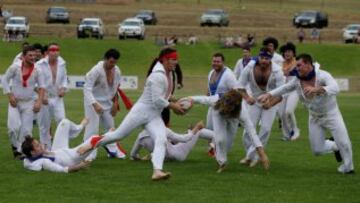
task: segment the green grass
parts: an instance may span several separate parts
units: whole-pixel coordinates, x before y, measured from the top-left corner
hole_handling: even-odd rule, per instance
[[[48,172],[33,172],[24,170],[21,162],[12,159],[7,136],[6,124],[7,100],[2,96],[0,100],[0,112],[3,116],[0,122],[0,131],[2,135],[0,139],[0,161],[2,165],[0,171],[0,202],[99,202],[190,202],[341,202],[359,202],[359,197],[357,192],[360,185],[360,179],[358,175],[347,176],[336,173],[337,164],[332,154],[316,157],[311,153],[307,135],[307,114],[303,106],[299,105],[297,111],[298,122],[301,129],[301,138],[295,142],[281,142],[278,126],[274,124],[272,135],[267,150],[271,163],[271,170],[266,174],[260,166],[251,169],[237,164],[244,155],[241,140],[242,129],[239,130],[230,153],[228,169],[222,174],[215,174],[216,162],[206,155],[206,141],[200,140],[186,161],[181,163],[175,162],[166,162],[164,167],[173,173],[173,177],[168,181],[155,183],[150,180],[152,170],[150,162],[136,162],[128,160],[107,159],[104,150],[100,150],[98,158],[88,170],[72,174],[56,174]],[[339,97],[340,106],[352,140],[354,155],[355,169],[359,168],[359,155],[360,139],[358,135],[359,129],[357,121],[360,115],[360,108],[358,104],[360,95],[352,95],[346,94]],[[178,132],[183,132],[189,124],[205,118],[206,108],[202,106],[196,106],[184,117],[172,115],[172,128]],[[67,118],[79,122],[83,114],[82,99],[82,91],[72,91],[66,96]],[[125,148],[129,151],[138,131],[138,129],[122,142]],[[188,90],[180,90],[178,96],[190,95],[196,93]],[[120,123],[126,111],[123,110],[116,118],[116,125]],[[128,94],[134,99],[138,97],[140,91],[135,91]],[[72,146],[80,143],[82,138],[78,138],[71,142]]]
[[[88,170],[73,174],[56,174],[48,172],[33,172],[23,169],[22,163],[12,159],[7,132],[7,99],[3,94],[0,98],[0,130],[1,135],[0,140],[0,202],[151,202],[344,202],[359,202],[360,179],[358,175],[347,176],[336,173],[337,164],[332,154],[319,157],[315,157],[311,152],[307,136],[307,111],[300,103],[296,113],[301,132],[301,138],[295,142],[284,142],[280,140],[280,132],[275,122],[267,150],[271,163],[271,170],[266,174],[261,167],[249,168],[239,165],[238,161],[244,156],[241,140],[242,129],[239,129],[229,156],[229,167],[223,174],[215,174],[216,162],[206,155],[207,143],[201,139],[185,162],[165,162],[165,169],[173,172],[173,177],[168,181],[155,183],[150,180],[152,170],[151,163],[126,160],[107,159],[104,150],[100,150],[98,158]],[[63,57],[68,61],[68,74],[84,74],[103,54],[108,47],[115,47],[121,49],[122,57],[119,63],[124,74],[144,76],[150,62],[160,49],[151,42],[105,40],[101,41],[89,40],[64,39],[59,41]],[[360,51],[360,46],[352,46],[324,44],[318,45],[305,44],[300,46],[298,52],[308,52],[314,55],[324,68],[338,76],[358,76],[360,71],[358,65],[360,59],[354,55]],[[223,51],[231,67],[240,55],[240,49],[220,49],[216,43],[209,42],[193,46],[180,45],[178,49],[180,53],[180,60],[186,78],[197,74],[205,77],[209,70],[211,54],[217,51]],[[360,144],[358,118],[360,117],[359,94],[343,94],[339,96],[339,104],[353,144],[355,169],[359,169]],[[206,106],[196,106],[184,117],[172,115],[172,128],[178,132],[184,132],[188,125],[199,120],[205,120]],[[71,91],[65,96],[67,118],[79,122],[83,116],[83,96],[81,91]],[[4,72],[19,48],[20,44],[0,42],[0,72]],[[202,85],[207,79],[185,82],[185,88],[175,93],[177,97],[202,93],[206,91],[195,87]],[[139,130],[137,130],[121,142],[129,152]],[[142,87],[137,91],[128,91],[129,96],[134,100],[140,95]],[[122,111],[116,118],[116,125],[120,124],[126,112],[122,106]],[[39,41],[43,43],[53,41],[49,39],[30,38],[30,42]],[[73,147],[79,144],[83,138],[80,137],[70,143]],[[37,127],[34,127],[34,134],[37,138]]]
[[[160,48],[151,41],[139,41],[135,40],[123,41],[109,39],[100,41],[96,40],[82,40],[66,38],[67,39],[55,40],[61,47],[61,54],[68,63],[68,74],[79,74],[84,75],[97,61],[101,59],[105,51],[109,48],[113,47],[119,49],[121,53],[121,58],[119,62],[123,74],[145,76],[152,59],[158,55]],[[311,54],[321,64],[323,69],[330,71],[334,76],[356,76],[360,75],[360,58],[357,56],[360,51],[360,47],[355,45],[331,44],[299,44],[297,52],[299,53],[306,52]],[[232,68],[241,56],[241,49],[222,49],[217,42],[204,42],[194,46],[189,46],[182,44],[177,47],[180,57],[179,61],[182,67],[184,74],[190,76],[199,75],[204,76],[208,73],[211,63],[211,56],[216,52],[223,52],[225,56],[227,65]],[[0,73],[4,73],[6,69],[10,64],[20,48],[20,43],[12,43],[0,42],[0,49],[3,50],[0,56]],[[30,38],[28,42],[32,42],[48,43],[52,41],[52,38]],[[253,49],[253,55],[258,52],[259,46]]]

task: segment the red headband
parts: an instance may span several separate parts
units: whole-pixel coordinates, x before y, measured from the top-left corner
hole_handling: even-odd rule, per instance
[[[165,54],[161,56],[161,59],[165,59],[163,58],[168,59],[172,59],[177,60],[178,58],[177,52],[170,52],[172,53]]]
[[[60,50],[60,48],[58,47],[52,47],[47,50],[50,52],[59,52]]]

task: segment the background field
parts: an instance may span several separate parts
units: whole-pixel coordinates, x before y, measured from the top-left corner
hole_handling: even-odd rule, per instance
[[[249,33],[254,33],[257,39],[261,39],[265,36],[271,35],[283,40],[295,40],[297,31],[292,25],[292,19],[294,14],[302,10],[316,9],[327,12],[329,16],[329,27],[321,30],[321,38],[325,41],[342,42],[342,28],[351,23],[360,23],[360,1],[356,0],[275,0],[271,1],[265,0],[157,0],[97,0],[98,4],[70,3],[73,2],[92,2],[89,0],[3,0],[4,5],[4,9],[9,9],[13,11],[15,15],[23,15],[29,18],[31,26],[31,35],[54,36],[62,38],[76,36],[76,26],[82,17],[101,17],[104,22],[106,30],[105,38],[113,38],[117,36],[117,25],[126,18],[134,16],[139,9],[151,9],[155,11],[159,19],[158,25],[154,26],[146,26],[147,37],[153,39],[155,35],[166,36],[175,34],[182,38],[189,36],[192,33],[200,37],[200,41],[209,39],[216,40],[220,36],[233,36],[235,37]],[[230,25],[228,28],[208,27],[199,27],[201,13],[210,8],[221,8],[229,12],[230,18]],[[63,5],[70,9],[71,13],[71,23],[67,25],[57,24],[45,24],[46,11],[50,5]],[[306,29],[307,37],[310,37],[310,30]]]
[[[298,106],[297,113],[298,122],[301,129],[301,137],[297,142],[281,142],[279,129],[275,123],[267,150],[271,163],[271,170],[266,174],[261,167],[250,169],[237,163],[244,155],[241,142],[242,128],[238,131],[233,148],[229,154],[229,166],[227,171],[222,174],[215,174],[216,162],[206,155],[207,145],[205,141],[200,141],[184,163],[166,162],[165,169],[174,173],[170,181],[155,183],[150,180],[151,170],[151,163],[107,159],[104,150],[100,150],[100,154],[89,170],[67,175],[44,172],[38,173],[24,170],[21,162],[13,160],[10,151],[6,125],[7,111],[7,98],[0,95],[0,134],[0,163],[0,202],[115,202],[152,202],[156,201],[163,202],[338,202],[359,202],[358,191],[360,180],[358,175],[347,176],[336,173],[337,164],[332,154],[316,157],[311,153],[307,135],[307,112],[301,104]],[[107,48],[114,47],[121,49],[122,56],[119,63],[125,75],[140,75],[140,86],[138,91],[126,91],[135,102],[141,92],[144,75],[149,63],[158,52],[159,48],[150,41],[139,42],[131,41],[103,40],[105,41],[41,38],[33,38],[29,41],[45,43],[55,40],[60,43],[63,57],[68,61],[68,74],[83,74],[99,59]],[[231,67],[240,55],[238,49],[220,49],[217,43],[208,42],[193,46],[181,45],[177,47],[180,53],[180,60],[185,76],[185,88],[176,92],[177,97],[205,93],[207,75],[211,54],[217,51],[223,51]],[[333,44],[316,45],[308,44],[299,46],[299,52],[305,51],[314,54],[323,67],[338,76],[359,76],[358,59],[359,47]],[[358,103],[360,97],[358,93],[344,93],[339,96],[339,103],[352,140],[354,155],[355,168],[359,168],[360,144],[358,119],[360,115],[360,107]],[[173,116],[171,127],[178,132],[184,132],[188,125],[205,118],[206,108],[198,105],[184,117]],[[74,121],[80,121],[83,115],[83,97],[81,91],[71,91],[66,97],[67,117]],[[0,72],[3,73],[15,54],[18,52],[20,44],[0,42]],[[139,131],[138,129],[122,142],[125,147],[129,151]],[[122,111],[115,119],[118,126],[126,112],[123,106]],[[70,143],[73,147],[82,141],[80,137]],[[34,127],[34,135],[37,136],[37,127]]]
[[[356,87],[352,93],[341,93],[338,98],[339,104],[352,141],[355,167],[358,173],[360,157],[359,119],[360,115],[359,94],[360,85],[358,81],[360,70],[359,46],[341,44],[341,28],[350,23],[360,22],[360,0],[278,0],[274,1],[260,0],[126,0],[98,0],[96,4],[76,4],[66,0],[2,0],[5,9],[12,9],[16,15],[24,15],[30,18],[32,36],[28,42],[48,43],[56,40],[61,46],[61,54],[67,62],[69,75],[83,75],[101,58],[105,50],[111,47],[118,48],[122,54],[119,65],[124,75],[139,75],[139,91],[125,91],[135,101],[141,93],[146,71],[151,61],[158,53],[161,48],[154,44],[154,35],[158,34],[162,36],[177,34],[182,38],[192,32],[200,36],[201,43],[195,46],[179,45],[180,61],[184,75],[184,88],[176,91],[177,98],[188,95],[203,94],[206,90],[206,76],[210,68],[211,55],[219,51],[225,54],[226,64],[232,68],[241,54],[240,49],[221,49],[216,41],[219,34],[235,36],[248,33],[256,33],[257,43],[261,42],[264,36],[272,35],[278,37],[281,43],[295,39],[296,29],[291,27],[291,19],[294,13],[300,10],[313,8],[328,12],[330,19],[330,27],[321,31],[325,43],[319,44],[306,43],[298,46],[298,53],[305,52],[311,53],[321,65],[335,76],[351,78],[351,87]],[[267,150],[271,163],[271,170],[267,173],[259,166],[251,169],[237,164],[244,154],[241,142],[242,129],[239,129],[229,156],[229,167],[223,174],[215,174],[216,162],[206,155],[207,143],[201,139],[185,162],[165,162],[165,170],[173,172],[173,177],[168,181],[155,183],[150,180],[152,169],[150,162],[136,162],[128,160],[107,159],[104,150],[100,150],[98,158],[88,170],[73,174],[57,174],[46,172],[39,173],[23,170],[22,162],[13,160],[7,134],[7,98],[0,94],[0,202],[360,202],[359,194],[360,179],[358,174],[349,176],[338,174],[336,170],[338,165],[332,154],[316,157],[311,152],[308,139],[307,122],[307,110],[299,103],[296,114],[301,131],[301,138],[295,142],[283,142],[278,127],[275,122]],[[160,24],[154,27],[148,26],[148,36],[146,41],[131,40],[127,41],[116,41],[116,24],[144,8],[153,9],[158,15]],[[76,25],[81,17],[96,16],[102,17],[106,25],[106,40],[74,40]],[[198,24],[199,15],[208,8],[223,8],[230,12],[230,28],[201,28]],[[184,117],[172,115],[171,127],[178,132],[184,132],[189,124],[205,119],[207,107],[196,106]],[[71,11],[71,25],[54,24],[48,25],[44,23],[46,8],[54,4],[67,6]],[[83,95],[81,91],[71,91],[65,96],[66,112],[69,119],[79,122],[83,116]],[[0,42],[0,74],[3,74],[20,49],[20,43],[10,43]],[[129,152],[140,128],[121,142]],[[116,125],[120,124],[126,112],[124,106],[116,118]],[[82,140],[81,136],[70,142],[73,147],[79,144]],[[34,125],[34,137],[38,135],[38,128]],[[257,54],[258,46],[254,49],[253,54]]]

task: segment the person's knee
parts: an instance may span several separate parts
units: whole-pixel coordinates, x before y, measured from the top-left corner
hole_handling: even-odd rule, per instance
[[[285,117],[291,117],[293,113],[292,109],[290,109],[286,108],[284,115],[285,113]]]

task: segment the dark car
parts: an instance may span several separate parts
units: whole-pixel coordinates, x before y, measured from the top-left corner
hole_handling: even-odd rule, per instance
[[[49,23],[57,22],[68,23],[70,22],[70,17],[69,12],[66,8],[62,7],[50,7],[47,12],[46,22]]]
[[[150,25],[156,25],[157,23],[157,19],[155,15],[155,12],[151,10],[141,10],[136,14],[135,18],[137,18],[142,19],[145,24]]]
[[[328,17],[326,13],[318,11],[314,11],[310,10],[308,11],[304,11],[295,15],[293,19],[293,25],[297,27],[297,28],[302,27],[315,28],[313,27],[320,28],[327,27],[328,25]]]

